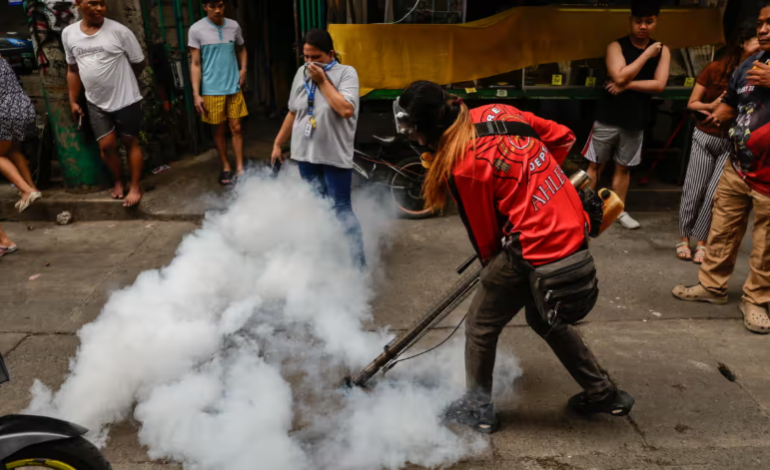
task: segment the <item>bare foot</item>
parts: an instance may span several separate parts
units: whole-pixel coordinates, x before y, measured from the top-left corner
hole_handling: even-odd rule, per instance
[[[129,208],[138,205],[142,198],[143,194],[139,187],[135,187],[130,189],[128,194],[125,199],[124,207]]]
[[[113,189],[111,193],[112,198],[117,200],[121,200],[125,198],[124,186],[122,182],[116,182]]]
[[[7,235],[3,235],[5,236],[0,237],[0,246],[7,248],[15,245],[15,244]]]

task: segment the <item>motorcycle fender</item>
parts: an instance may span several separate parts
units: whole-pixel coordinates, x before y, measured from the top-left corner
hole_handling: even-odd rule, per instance
[[[67,439],[84,435],[88,430],[79,425],[52,418],[30,415],[10,415],[0,418],[0,460],[4,460],[13,454],[27,447],[45,442]]]

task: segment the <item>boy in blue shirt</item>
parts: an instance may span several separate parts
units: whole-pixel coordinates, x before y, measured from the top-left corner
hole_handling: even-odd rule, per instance
[[[192,57],[191,78],[196,111],[201,114],[203,122],[214,125],[214,137],[218,153],[222,162],[222,170],[219,181],[222,186],[231,185],[237,177],[243,175],[243,138],[241,130],[241,118],[247,116],[248,112],[241,88],[245,84],[247,67],[247,53],[241,28],[235,20],[225,18],[225,4],[223,0],[202,0],[207,16],[190,27],[188,44]],[[228,160],[226,135],[228,123],[231,131],[236,162],[235,175]]]

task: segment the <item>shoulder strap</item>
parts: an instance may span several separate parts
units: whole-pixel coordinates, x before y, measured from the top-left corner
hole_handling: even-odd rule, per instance
[[[490,121],[476,124],[475,127],[478,137],[483,137],[495,135],[513,135],[523,137],[529,137],[537,140],[541,140],[539,134],[530,126],[524,123],[515,121]]]

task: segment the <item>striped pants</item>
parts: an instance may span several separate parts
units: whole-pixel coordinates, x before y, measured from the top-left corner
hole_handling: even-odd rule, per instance
[[[693,135],[692,149],[681,200],[679,228],[681,237],[695,238],[700,241],[707,240],[712,219],[712,210],[713,198],[726,162],[732,151],[732,143],[729,139],[713,136],[705,133],[696,128]]]

